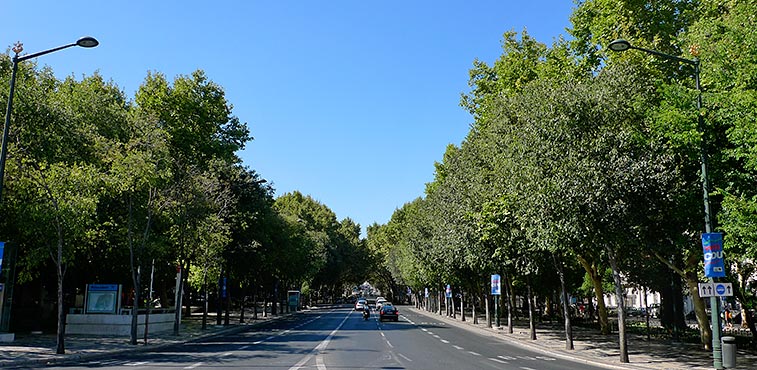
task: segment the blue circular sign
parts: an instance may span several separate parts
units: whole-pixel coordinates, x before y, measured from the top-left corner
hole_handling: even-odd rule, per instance
[[[724,295],[726,291],[726,289],[724,285],[722,284],[716,284],[715,287],[715,289],[718,295]]]

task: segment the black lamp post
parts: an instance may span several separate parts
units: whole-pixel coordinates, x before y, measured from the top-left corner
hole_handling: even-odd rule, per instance
[[[96,47],[99,43],[95,38],[87,36],[79,39],[76,42],[51,49],[23,56],[18,55],[23,51],[23,47],[21,43],[17,43],[13,48],[15,55],[12,59],[12,72],[8,99],[2,138],[2,146],[0,150],[0,202],[2,199],[5,164],[7,152],[7,142],[14,95],[16,75],[18,67],[18,63],[30,59],[71,47],[78,46],[87,48]]]
[[[698,127],[700,132],[704,133],[704,126],[703,117],[701,113],[702,103],[702,90],[700,82],[700,63],[698,59],[688,59],[668,54],[653,50],[631,45],[629,41],[622,39],[618,39],[608,43],[608,48],[613,51],[620,52],[630,49],[638,50],[663,58],[691,65],[694,67],[695,84],[698,91],[697,100],[697,105]],[[712,345],[713,349],[713,357],[715,369],[723,369],[722,360],[722,351],[720,341],[720,330],[718,298],[714,296],[710,296],[711,312],[712,332],[713,341]],[[701,178],[703,193],[705,232],[712,233],[711,215],[709,196],[709,182],[707,174],[707,157],[704,145],[700,147],[701,174]],[[714,278],[709,278],[710,283],[714,282]]]
[[[18,64],[23,61],[71,47],[78,46],[87,48],[96,47],[99,43],[95,38],[87,36],[79,39],[76,42],[51,49],[31,54],[20,56],[19,55],[23,50],[22,44],[18,41],[12,49],[15,54],[12,60],[12,72],[6,112],[2,137],[2,142],[0,150],[0,203],[2,200],[2,195],[4,187],[4,179],[5,165],[7,153],[7,144],[11,119],[12,108]],[[0,293],[0,333],[9,330],[9,321],[11,300],[4,301],[3,296],[12,297],[12,287],[4,287]],[[2,255],[0,255],[0,260],[2,259]]]

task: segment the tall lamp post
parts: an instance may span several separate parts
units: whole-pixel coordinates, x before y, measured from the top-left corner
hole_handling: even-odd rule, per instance
[[[95,38],[87,36],[78,39],[76,42],[39,52],[22,56],[18,56],[23,50],[23,46],[19,41],[12,49],[15,54],[12,60],[12,71],[6,112],[5,114],[1,148],[0,149],[0,203],[2,200],[2,195],[4,187],[4,179],[5,165],[7,153],[7,144],[9,132],[17,71],[20,62],[71,47],[78,46],[87,48],[96,47],[99,43]],[[5,309],[6,305],[10,308],[10,298],[7,303],[1,298],[12,293],[12,290],[3,288],[0,292],[0,332],[9,330],[9,316],[10,310]],[[0,260],[2,260],[2,255],[0,255]]]
[[[701,114],[702,102],[702,90],[700,82],[700,61],[697,59],[688,59],[644,48],[631,45],[629,41],[622,39],[618,39],[608,43],[608,48],[613,51],[620,52],[630,49],[634,49],[663,58],[687,64],[692,65],[694,69],[695,84],[698,91],[697,104],[698,128],[700,132],[704,133],[704,125],[703,118]],[[714,296],[710,296],[711,311],[713,360],[715,369],[723,369],[722,360],[722,351],[720,341],[720,326],[719,317],[718,298]],[[709,182],[707,174],[707,156],[704,144],[700,147],[701,178],[703,193],[705,232],[712,233],[711,215],[709,196]],[[710,277],[709,282],[714,284],[714,278]]]

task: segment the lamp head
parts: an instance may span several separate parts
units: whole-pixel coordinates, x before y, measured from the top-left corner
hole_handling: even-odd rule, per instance
[[[609,49],[617,52],[621,52],[627,50],[632,47],[631,46],[631,45],[627,40],[623,39],[617,39],[609,43],[608,47]]]
[[[88,48],[95,47],[99,45],[99,43],[95,38],[88,36],[84,36],[86,37],[82,37],[76,41],[76,45],[82,47]]]

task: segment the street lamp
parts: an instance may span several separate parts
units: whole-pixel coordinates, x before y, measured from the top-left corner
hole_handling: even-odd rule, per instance
[[[22,43],[17,42],[12,49],[15,54],[12,60],[12,72],[6,112],[4,120],[4,124],[0,152],[0,203],[2,200],[2,195],[4,187],[4,179],[5,165],[7,153],[7,144],[11,119],[12,108],[18,64],[23,61],[71,47],[78,46],[87,48],[96,47],[99,43],[95,38],[87,36],[79,39],[76,42],[51,49],[31,54],[19,56],[23,49]],[[10,301],[7,302],[3,299],[6,294],[10,294],[12,290],[3,288],[0,292],[0,333],[9,330]],[[9,306],[6,311],[6,304]],[[0,255],[0,260],[2,259],[2,255]]]
[[[51,49],[23,56],[18,55],[24,50],[22,45],[19,41],[13,48],[15,55],[12,59],[12,72],[10,84],[10,89],[8,99],[2,138],[2,146],[0,150],[0,202],[2,199],[5,164],[7,152],[7,144],[13,100],[14,96],[15,82],[18,66],[20,62],[74,46],[89,48],[98,46],[99,42],[93,37],[86,36],[77,40],[76,42]]]
[[[624,39],[616,39],[608,44],[609,49],[616,52],[622,52],[629,49],[639,50],[659,57],[691,65],[694,67],[695,86],[698,91],[697,100],[697,106],[698,128],[701,133],[704,133],[704,126],[703,117],[701,113],[702,103],[702,90],[700,82],[700,61],[697,59],[689,59],[676,56],[645,48],[634,46],[628,41]],[[722,362],[722,356],[720,340],[720,333],[718,301],[718,297],[710,296],[713,345],[712,343],[713,351],[714,367],[717,369],[723,369]],[[709,196],[709,182],[707,174],[707,157],[705,147],[703,142],[700,149],[701,175],[703,194],[705,229],[706,234],[712,232],[711,216]],[[714,278],[709,278],[710,283],[714,282]]]

